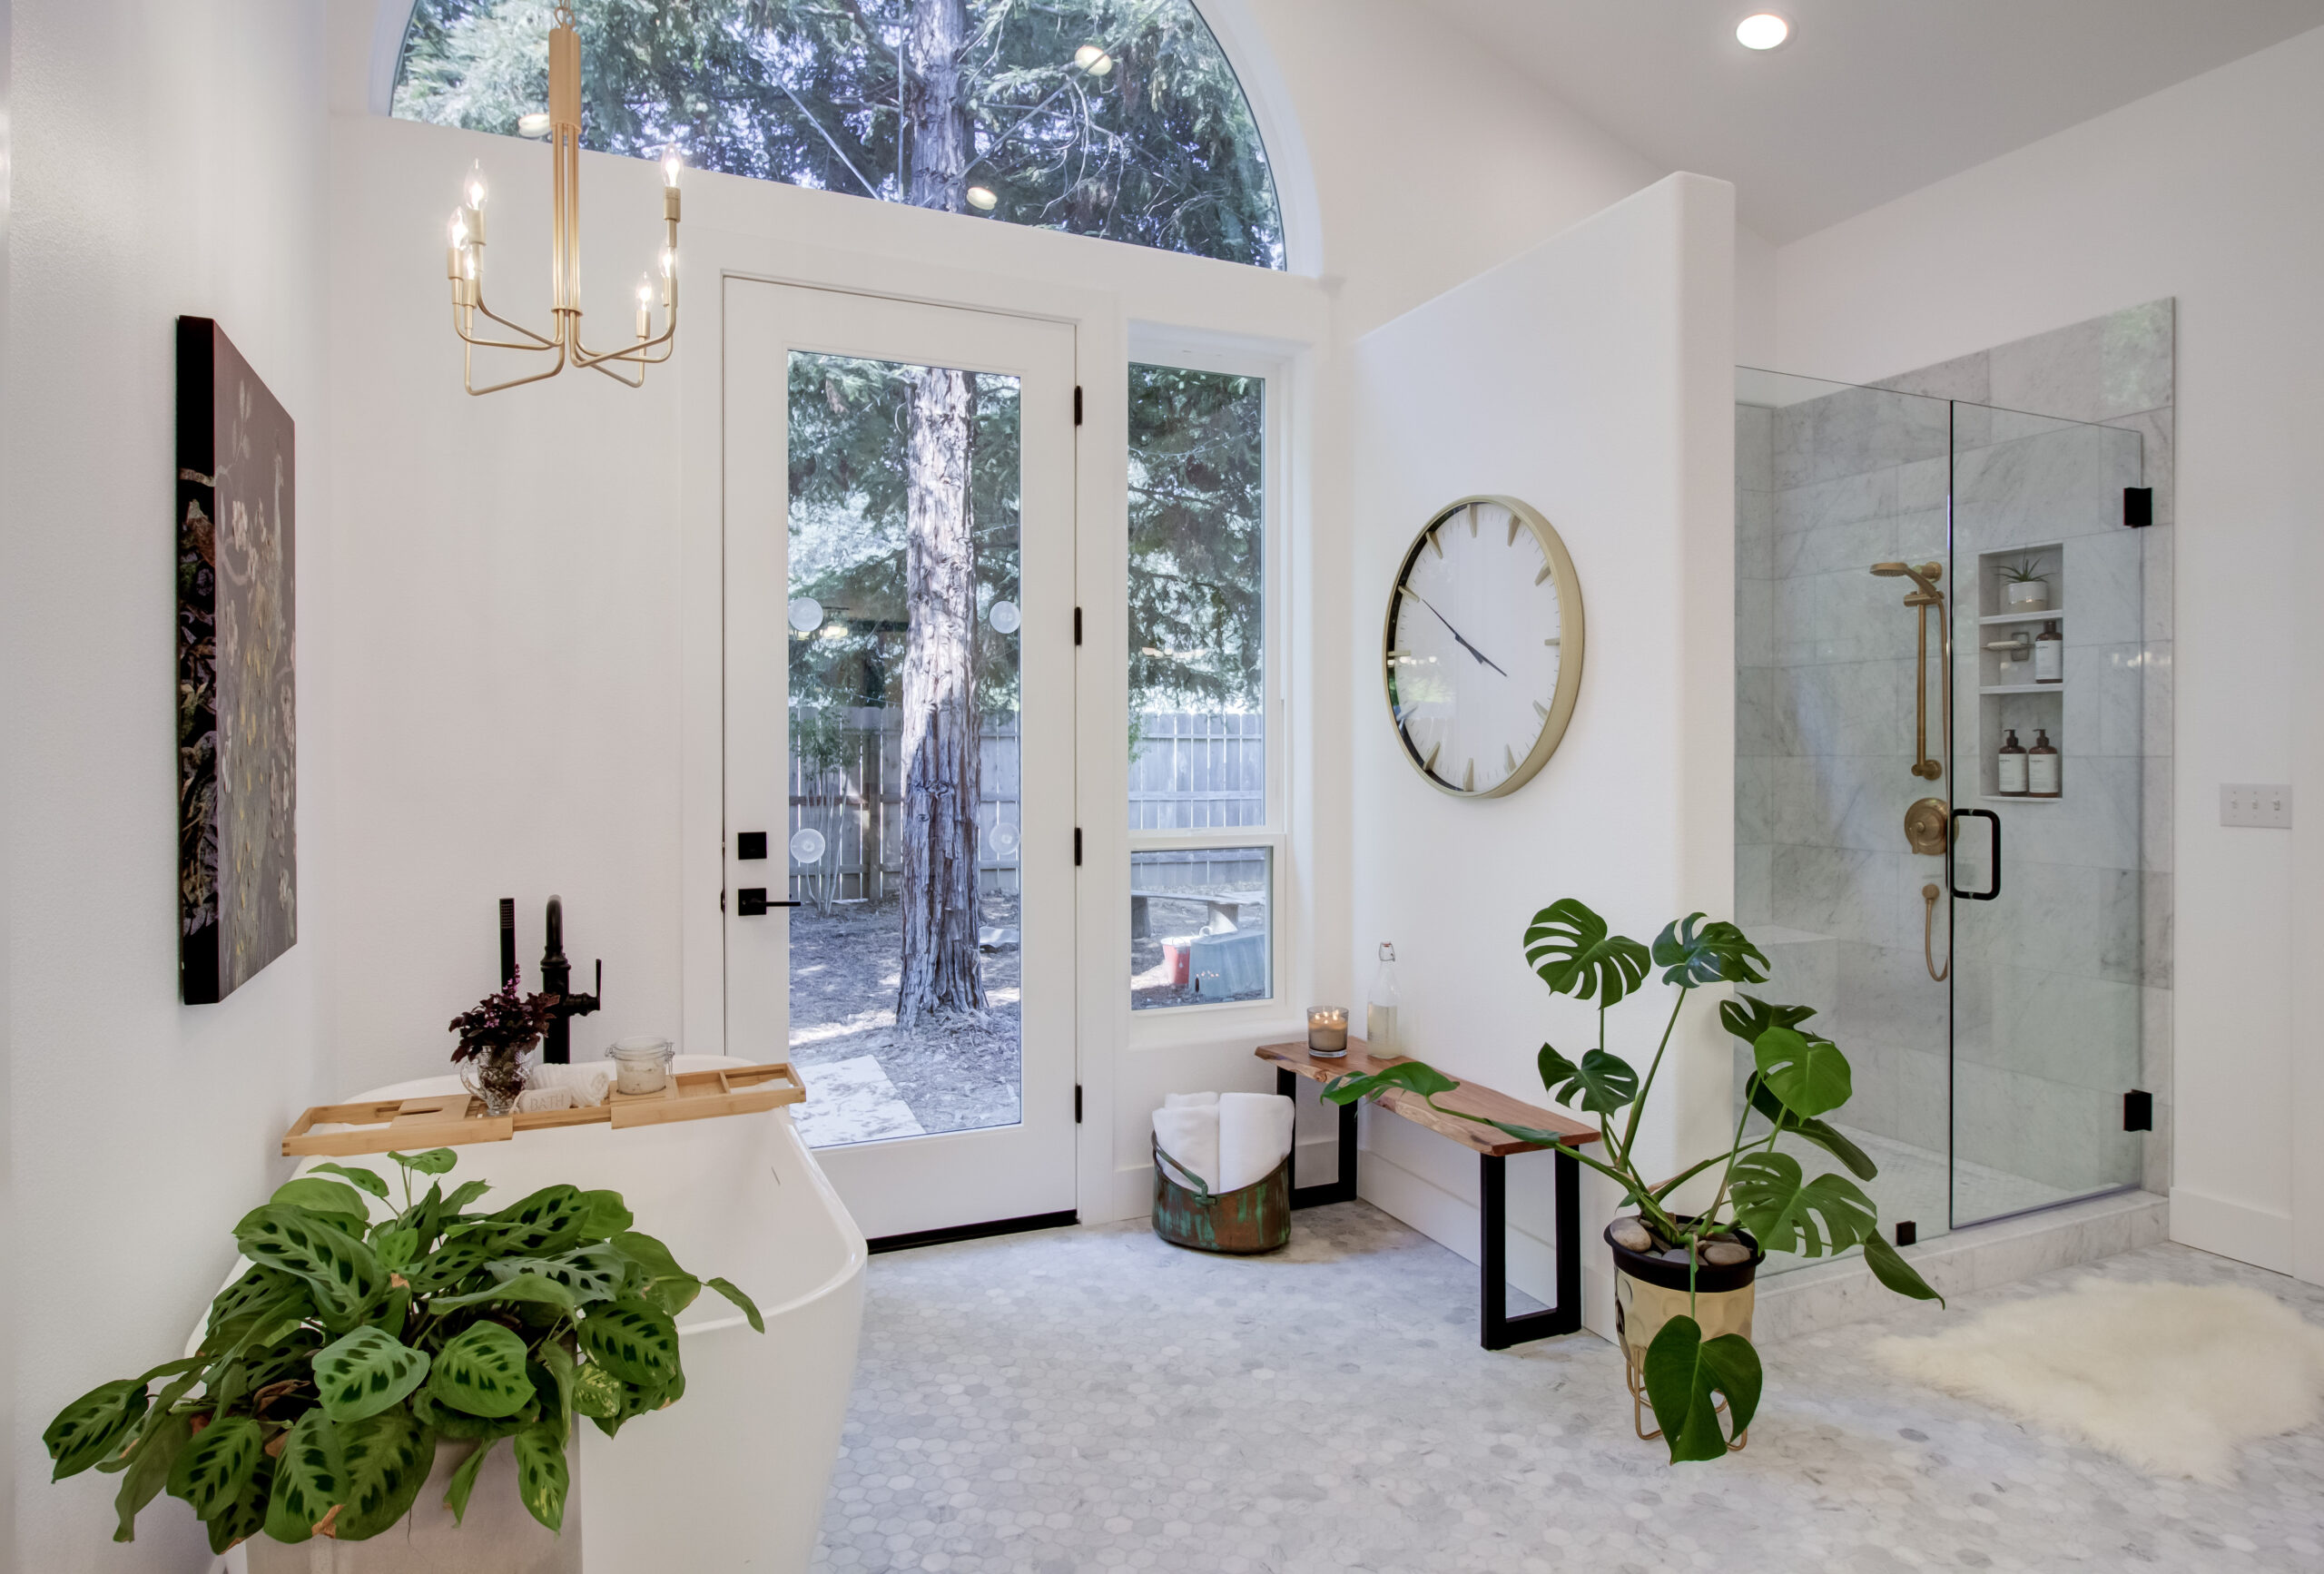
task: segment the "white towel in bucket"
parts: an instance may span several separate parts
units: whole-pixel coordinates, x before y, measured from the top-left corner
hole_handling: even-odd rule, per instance
[[[1215,1110],[1218,1106],[1221,1096],[1214,1091],[1195,1093],[1166,1095],[1165,1107],[1173,1109],[1207,1107]]]
[[[1153,1132],[1159,1148],[1215,1193],[1220,1188],[1220,1126],[1217,1107],[1214,1105],[1157,1109],[1153,1116]],[[1161,1165],[1162,1172],[1182,1187],[1187,1184],[1186,1176],[1167,1165]]]
[[[1231,1192],[1265,1179],[1292,1149],[1295,1110],[1292,1099],[1279,1095],[1231,1092],[1219,1096],[1217,1114],[1218,1190]]]

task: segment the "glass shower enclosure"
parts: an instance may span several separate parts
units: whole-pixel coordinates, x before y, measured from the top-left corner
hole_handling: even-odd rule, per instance
[[[1950,1229],[2139,1185],[2142,1157],[2135,1103],[2151,926],[2142,839],[2149,636],[2140,535],[2144,460],[2140,432],[1916,394],[1747,369],[1738,372],[1737,411],[1737,920],[1774,964],[1762,998],[1816,1008],[1812,1023],[1850,1057],[1856,1093],[1837,1122],[1880,1167],[1869,1183],[1885,1229],[1925,1241]],[[1738,1048],[1738,1100],[1750,1058]],[[1802,1164],[1833,1161],[1803,1146]]]

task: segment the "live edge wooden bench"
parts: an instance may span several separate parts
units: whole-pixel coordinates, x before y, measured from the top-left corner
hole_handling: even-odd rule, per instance
[[[1555,1305],[1542,1311],[1512,1315],[1507,1309],[1506,1244],[1506,1159],[1512,1155],[1539,1151],[1552,1145],[1519,1141],[1490,1125],[1446,1114],[1407,1089],[1391,1088],[1375,1106],[1459,1143],[1480,1155],[1481,1225],[1481,1345],[1490,1350],[1578,1331],[1581,1325],[1579,1166],[1568,1149],[1600,1139],[1597,1130],[1549,1109],[1531,1106],[1478,1084],[1466,1082],[1435,1098],[1445,1108],[1556,1134],[1554,1185]],[[1275,1065],[1277,1093],[1289,1097],[1298,1077],[1326,1083],[1343,1076],[1370,1074],[1410,1058],[1374,1058],[1361,1040],[1350,1038],[1344,1058],[1312,1058],[1305,1043],[1275,1044],[1256,1048],[1256,1058]],[[1331,1183],[1292,1189],[1293,1209],[1355,1200],[1357,1175],[1357,1103],[1339,1106],[1337,1177]]]

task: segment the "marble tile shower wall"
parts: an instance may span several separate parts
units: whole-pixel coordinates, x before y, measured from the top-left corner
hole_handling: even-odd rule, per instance
[[[1958,1157],[2070,1191],[2131,1182],[2167,1189],[2170,1111],[2172,305],[2163,300],[1856,390],[1777,409],[1738,407],[1738,905],[1743,920],[1773,938],[1774,990],[1818,1008],[1857,1067],[1856,1125],[1938,1152],[1946,1148],[1949,1070]],[[1994,904],[1960,903],[1952,988],[1930,980],[1922,955],[1923,884],[1943,879],[1940,861],[1909,853],[1900,830],[1905,805],[1933,789],[1911,776],[1915,628],[1898,582],[1868,575],[1874,560],[1945,558],[1946,399],[1953,407],[1958,802],[1998,810],[2005,822],[2005,896]],[[2005,699],[1987,717],[1979,701],[1977,553],[2063,541],[2066,684],[2059,696],[2066,798],[2054,804],[1996,804],[1977,799],[1984,723],[2018,723]],[[2120,1095],[2133,1085],[2157,1095],[2156,1135],[2146,1141],[2119,1131]],[[2153,487],[2156,525],[2135,534],[2120,526],[2121,487]],[[2103,425],[2109,431],[2015,415],[2016,409]]]

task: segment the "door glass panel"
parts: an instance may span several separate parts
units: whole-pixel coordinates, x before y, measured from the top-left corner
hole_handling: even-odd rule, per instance
[[[1020,1115],[1019,633],[1019,401],[1013,377],[796,352],[789,360],[788,844],[770,854],[789,860],[791,1054],[812,1093],[798,1121],[811,1146],[824,1146],[1015,1125]]]
[[[1953,1046],[1954,1221],[1961,1225],[2139,1183],[2142,1139],[2122,1130],[2123,1094],[2139,1084],[2146,959],[2141,808],[2151,771],[2144,734],[2146,663],[2142,534],[2124,526],[2124,487],[2142,485],[2142,443],[2138,432],[1962,403],[1954,407],[1956,807],[1988,810],[1999,819],[1999,858],[1990,826],[1962,827],[1959,888],[1998,896],[1956,901]]]

